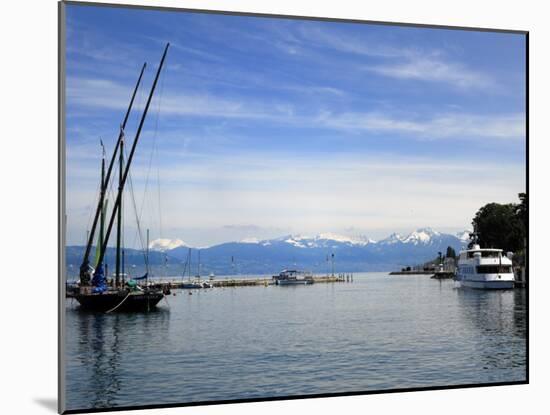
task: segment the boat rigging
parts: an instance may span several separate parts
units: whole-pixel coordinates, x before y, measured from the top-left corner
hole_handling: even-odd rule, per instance
[[[80,270],[80,291],[75,297],[83,307],[91,309],[110,312],[119,309],[148,309],[155,306],[164,296],[163,291],[151,289],[147,284],[142,288],[133,281],[131,285],[127,286],[121,280],[124,276],[124,252],[121,248],[122,244],[122,204],[124,188],[129,175],[130,168],[154,92],[162,70],[169,46],[167,42],[143,111],[130,152],[126,160],[124,156],[125,138],[124,130],[136,96],[146,65],[143,65],[122,124],[118,138],[106,174],[104,155],[102,161],[102,169],[99,201],[95,212],[93,224],[88,236],[86,248]],[[117,223],[116,242],[116,262],[115,287],[108,287],[103,263],[109,239],[116,219]],[[105,197],[117,155],[119,172],[117,193],[106,231],[104,231],[106,202]],[[94,262],[95,268],[89,264],[89,255],[99,219],[100,225],[98,251]],[[146,257],[147,272],[143,278],[147,279],[149,268],[148,251]]]

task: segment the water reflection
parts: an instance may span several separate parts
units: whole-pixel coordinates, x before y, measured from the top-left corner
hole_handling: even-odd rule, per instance
[[[526,303],[525,289],[503,290],[479,290],[464,288],[459,288],[455,290],[457,294],[461,311],[464,316],[469,320],[482,332],[506,332],[518,337],[525,338],[526,330],[526,321],[525,317]]]
[[[148,337],[142,333],[169,332],[169,309],[161,308],[145,313],[116,313],[108,314],[88,312],[75,308],[67,311],[67,324],[75,325],[78,329],[70,334],[77,337],[77,352],[71,355],[73,362],[69,362],[68,367],[74,367],[78,374],[73,374],[69,371],[68,376],[73,386],[71,392],[68,397],[72,403],[69,408],[102,408],[114,406],[120,398],[121,385],[124,380],[124,367],[131,353],[140,354],[143,346],[142,342]],[[78,404],[85,401],[87,404]]]
[[[231,399],[356,390],[373,390],[406,387],[435,386],[524,380],[526,367],[526,290],[492,291],[453,289],[453,281],[437,281],[422,277],[391,277],[381,273],[356,276],[353,284],[314,284],[310,286],[226,288],[179,292],[155,312],[106,315],[82,312],[74,307],[67,308],[67,404],[69,409]]]
[[[526,294],[524,289],[495,291],[491,290],[479,290],[464,288],[459,288],[455,290],[458,298],[460,315],[465,323],[474,329],[473,333],[477,333],[477,338],[472,336],[471,343],[474,347],[469,351],[474,359],[478,360],[484,369],[499,369],[506,370],[524,366],[526,362]]]

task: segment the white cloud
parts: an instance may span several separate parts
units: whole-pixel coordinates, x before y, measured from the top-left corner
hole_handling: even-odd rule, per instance
[[[464,89],[468,88],[481,89],[495,86],[494,81],[486,75],[472,70],[461,64],[449,62],[434,58],[417,57],[400,63],[391,63],[367,67],[366,69],[377,74],[398,79],[448,83],[453,86]]]
[[[162,223],[169,224],[170,230],[164,229],[162,234],[183,238],[194,247],[250,237],[266,238],[283,234],[283,230],[293,233],[316,234],[324,230],[333,231],[354,227],[370,231],[379,230],[382,234],[401,229],[415,229],[421,224],[427,224],[436,228],[463,228],[468,225],[478,208],[488,202],[515,202],[517,192],[524,190],[525,173],[523,164],[492,162],[432,160],[381,155],[359,158],[348,153],[324,158],[298,157],[286,154],[255,153],[236,155],[212,155],[209,159],[191,160],[175,160],[160,167],[162,207]],[[67,190],[68,228],[76,241],[85,234],[88,207],[95,189],[92,183]],[[136,165],[133,173],[135,187],[139,196],[146,176],[145,166]],[[142,226],[158,230],[156,211],[149,215],[147,204]],[[133,217],[130,203],[126,203],[128,227]],[[153,224],[148,224],[149,216],[153,217]]]
[[[263,119],[282,120],[287,119],[292,111],[292,105],[285,103],[275,103],[268,105],[261,101],[254,101],[238,99],[223,98],[208,94],[183,93],[166,93],[161,97],[162,114],[167,115],[180,115],[227,118]],[[82,107],[103,109],[115,109],[122,110],[126,108],[130,97],[131,89],[116,82],[100,79],[70,78],[67,83],[67,96],[69,108],[78,110]],[[135,108],[139,110],[143,107],[136,103]]]
[[[164,95],[162,99],[162,113],[166,115],[211,117],[233,119],[263,120],[303,128],[319,128],[320,126],[331,129],[350,132],[382,132],[406,134],[423,139],[454,138],[467,139],[480,137],[502,139],[524,139],[525,119],[522,114],[490,115],[477,115],[465,113],[453,113],[435,114],[421,119],[410,115],[408,119],[403,116],[397,116],[390,113],[370,112],[330,112],[312,113],[312,108],[302,108],[287,102],[266,102],[247,99],[238,99],[224,98],[207,94],[190,94],[183,92]],[[87,107],[91,108],[124,110],[127,106],[129,89],[115,82],[98,79],[71,78],[68,83],[67,94],[71,108]]]
[[[463,113],[453,113],[435,114],[430,118],[418,119],[393,116],[376,112],[358,113],[334,113],[324,112],[317,119],[318,123],[329,128],[353,132],[380,132],[407,134],[423,139],[453,138],[464,139],[480,138],[507,139],[525,139],[525,117],[521,114],[493,115],[478,115]]]
[[[312,44],[318,46],[325,47],[342,52],[365,56],[386,58],[405,57],[418,52],[414,48],[398,47],[392,46],[371,37],[345,35],[330,30],[322,29],[320,25],[304,24],[299,27],[298,33],[303,44]]]
[[[366,69],[380,75],[403,80],[415,80],[445,83],[461,89],[487,89],[496,87],[495,81],[487,74],[474,70],[463,64],[453,61],[444,50],[434,49],[421,49],[417,47],[393,46],[382,40],[369,36],[351,36],[324,29],[316,25],[301,25],[299,32],[301,39],[301,44],[312,44],[325,48],[329,48],[343,53],[375,59],[384,63],[369,65]],[[293,42],[298,42],[294,36]],[[289,54],[295,49],[291,48]]]

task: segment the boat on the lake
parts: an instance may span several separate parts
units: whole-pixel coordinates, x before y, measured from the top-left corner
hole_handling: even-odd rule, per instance
[[[502,249],[482,248],[476,244],[470,249],[460,252],[455,280],[460,282],[461,286],[480,289],[510,289],[514,287],[514,275],[512,265],[512,254],[504,255]]]
[[[149,266],[147,245],[146,264],[147,270],[144,276],[130,279],[124,272],[124,251],[122,247],[122,205],[123,195],[130,168],[143,125],[162,69],[169,45],[168,43],[165,48],[129,153],[125,160],[124,151],[125,140],[124,130],[130,114],[134,100],[142,78],[146,65],[144,64],[135,87],[119,133],[108,168],[105,170],[105,150],[103,154],[101,169],[100,193],[92,227],[88,236],[86,248],[80,268],[78,291],[72,295],[80,304],[83,309],[102,312],[123,311],[147,311],[155,307],[164,298],[165,292],[148,284]],[[116,266],[114,275],[112,279],[107,279],[106,265],[104,261],[108,242],[116,219],[117,224],[116,233]],[[106,194],[111,182],[111,176],[114,166],[117,161],[119,173],[118,182],[111,183],[118,188],[114,205],[111,212],[107,227],[105,230],[107,205]],[[99,221],[99,230],[95,258],[89,258]]]
[[[181,289],[195,289],[212,288],[213,284],[209,281],[201,281],[200,271],[201,267],[200,258],[200,249],[198,252],[198,263],[197,274],[192,279],[191,270],[191,266],[192,250],[193,249],[189,248],[182,275],[182,281],[180,285]],[[185,278],[187,270],[189,271],[189,276],[186,281]],[[210,278],[211,281],[214,278]]]
[[[203,288],[201,283],[200,282],[192,281],[182,282],[181,287],[183,289],[198,289]]]
[[[274,279],[276,285],[282,285],[280,286],[289,285],[309,285],[314,283],[314,279],[311,273],[302,271],[294,270],[284,270],[278,274],[280,275],[273,276],[273,281]]]
[[[181,283],[180,287],[183,289],[196,289],[209,288],[213,288],[213,284],[211,282],[205,281],[196,280],[194,281],[186,281],[182,283]]]

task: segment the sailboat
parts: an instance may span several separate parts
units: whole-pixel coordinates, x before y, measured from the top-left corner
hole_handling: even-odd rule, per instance
[[[192,252],[191,248],[189,248],[187,257],[186,261],[184,265],[184,269],[182,275],[182,281],[181,288],[186,289],[198,289],[203,288],[200,282],[195,280],[196,281],[191,281],[191,257],[192,259],[191,252]],[[189,269],[189,277],[188,282],[184,280],[187,268]]]
[[[200,248],[198,251],[198,267],[197,271],[198,271],[196,278],[197,278],[199,285],[200,283],[201,288],[213,288],[213,284],[209,281],[202,281],[201,283],[201,263]]]
[[[124,189],[138,141],[166,56],[169,46],[169,42],[165,48],[158,68],[126,163],[124,163],[124,129],[128,120],[146,65],[144,64],[135,87],[120,130],[119,136],[112,155],[107,171],[105,171],[105,155],[102,160],[100,195],[91,230],[88,237],[87,244],[80,270],[79,290],[74,296],[83,309],[103,312],[124,311],[141,311],[153,309],[164,297],[164,291],[150,287],[147,283],[140,285],[141,280],[147,281],[147,273],[142,277],[126,282],[123,271],[124,263],[124,251],[121,250],[122,200]],[[115,279],[111,284],[107,281],[104,261],[108,243],[116,217],[117,222],[116,243],[116,262]],[[106,209],[106,202],[105,198],[114,164],[118,153],[119,169],[118,190],[106,231],[104,228]],[[100,221],[99,241],[94,260],[94,266],[91,265],[89,257],[98,221]]]

